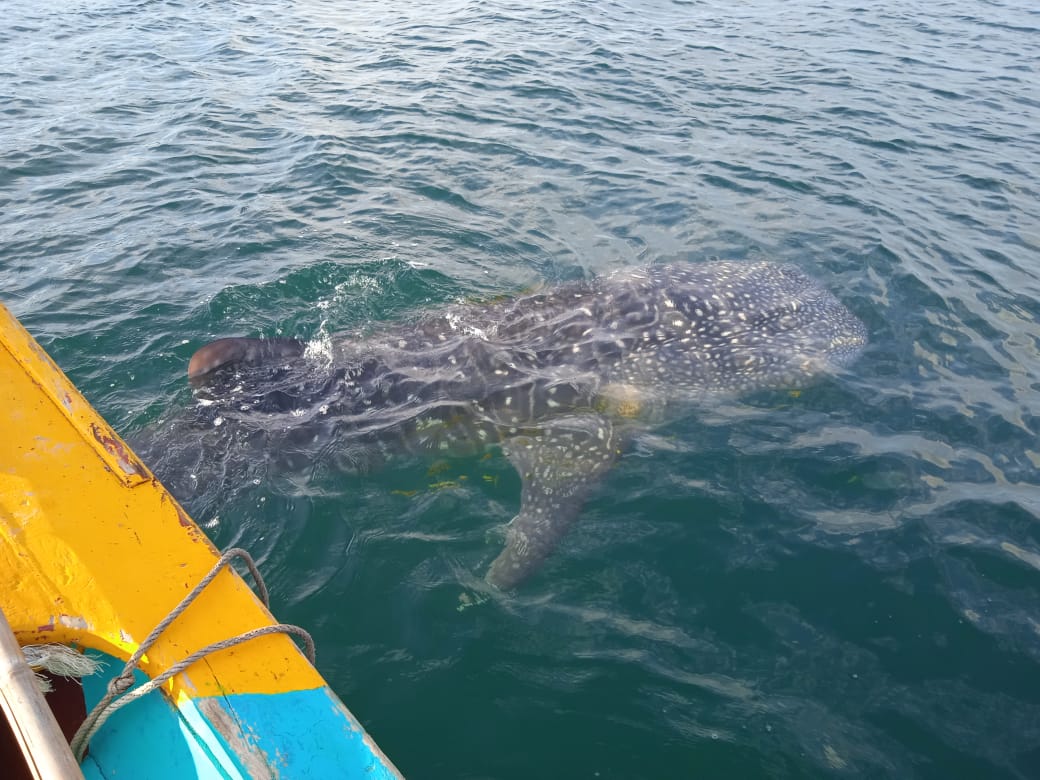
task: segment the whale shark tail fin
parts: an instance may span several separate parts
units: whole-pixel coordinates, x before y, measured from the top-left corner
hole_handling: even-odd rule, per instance
[[[209,343],[195,352],[188,365],[188,379],[194,385],[204,384],[213,373],[219,369],[234,365],[258,365],[273,360],[298,357],[304,354],[306,344],[300,340],[285,338],[224,338]]]
[[[505,548],[492,563],[486,575],[487,582],[503,590],[514,588],[537,570],[575,521],[587,496],[599,477],[613,465],[618,453],[619,438],[610,421],[601,415],[589,413],[559,418],[534,430],[507,437],[503,444],[503,451],[520,474],[522,481],[521,509],[508,526]]]

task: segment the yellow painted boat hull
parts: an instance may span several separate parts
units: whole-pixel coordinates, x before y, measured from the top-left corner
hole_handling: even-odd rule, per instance
[[[125,661],[150,632],[212,568],[220,554],[181,507],[90,405],[7,309],[0,304],[0,605],[20,643],[63,643]],[[87,776],[146,777],[396,777],[400,776],[290,638],[276,633],[213,654],[172,678],[163,688],[118,712],[96,735],[82,767]],[[204,646],[276,622],[239,575],[225,569],[151,647],[140,663],[141,679],[152,678]],[[149,750],[176,741],[182,764],[161,772]],[[101,686],[86,682],[87,696],[100,696]]]

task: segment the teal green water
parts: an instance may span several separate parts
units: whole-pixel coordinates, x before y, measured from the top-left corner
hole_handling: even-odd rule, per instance
[[[187,357],[206,340],[225,335],[315,336],[404,318],[444,302],[477,299],[646,263],[763,257],[796,263],[829,287],[869,325],[872,345],[852,373],[796,395],[772,395],[707,410],[637,439],[588,503],[582,521],[542,572],[514,595],[459,612],[459,600],[498,551],[497,530],[517,512],[520,481],[500,456],[435,463],[408,462],[365,477],[338,472],[333,457],[281,468],[261,457],[245,469],[205,459],[187,476],[154,441],[146,455],[160,474],[197,484],[186,505],[219,546],[243,545],[260,558],[278,616],[314,632],[321,671],[399,767],[411,778],[907,777],[1040,777],[1040,302],[1038,11],[1026,2],[877,3],[589,3],[73,2],[56,11],[15,0],[0,25],[0,294],[116,429],[136,440],[195,403],[183,377]]]

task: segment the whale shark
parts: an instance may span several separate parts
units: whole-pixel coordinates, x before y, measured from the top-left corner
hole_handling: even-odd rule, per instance
[[[824,287],[795,266],[775,263],[715,261],[625,269],[603,277],[566,283],[515,297],[447,305],[409,322],[384,325],[336,337],[324,351],[302,340],[283,338],[223,338],[201,347],[189,361],[188,377],[213,423],[279,430],[285,441],[322,438],[310,451],[330,454],[340,466],[363,471],[397,455],[470,456],[497,445],[521,476],[520,510],[507,527],[504,547],[486,571],[486,582],[502,590],[513,589],[536,572],[580,514],[582,505],[600,477],[612,467],[635,432],[675,420],[709,399],[733,397],[765,389],[796,389],[848,367],[868,343],[864,324]]]

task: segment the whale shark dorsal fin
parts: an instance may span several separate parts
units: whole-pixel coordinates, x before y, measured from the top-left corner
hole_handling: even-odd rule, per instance
[[[288,338],[222,338],[208,344],[196,351],[190,360],[188,368],[188,379],[193,384],[204,383],[209,375],[221,368],[236,364],[257,365],[273,359],[283,359],[289,357],[298,357],[304,354],[307,345],[300,340]]]
[[[618,454],[618,437],[610,420],[598,414],[588,413],[558,418],[536,428],[525,429],[523,434],[507,436],[503,442],[503,450],[520,475],[522,482],[521,509],[508,526],[505,548],[489,567],[485,580],[503,590],[513,588],[537,570],[578,516],[587,495],[599,477],[611,467]]]

